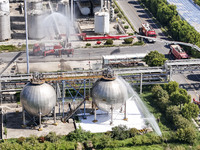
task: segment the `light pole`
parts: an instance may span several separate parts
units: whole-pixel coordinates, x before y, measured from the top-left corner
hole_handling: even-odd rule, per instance
[[[27,66],[27,74],[31,73],[29,71],[29,55],[28,42],[28,29],[27,25],[28,27],[27,22],[27,4],[26,0],[24,0],[24,8],[25,6],[24,10],[25,20],[25,25],[26,39],[26,52]]]

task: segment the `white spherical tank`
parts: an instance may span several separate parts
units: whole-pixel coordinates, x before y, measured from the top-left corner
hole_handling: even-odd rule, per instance
[[[85,1],[81,2],[77,1],[77,6],[78,6],[80,11],[82,15],[89,15],[90,13],[90,11],[91,5],[89,1]]]
[[[93,7],[93,12],[95,15],[95,13],[100,11],[101,10],[101,6],[95,6],[97,7]]]
[[[44,116],[50,113],[53,108],[56,104],[56,94],[54,88],[50,85],[45,83],[41,84],[34,84],[30,82],[25,86],[21,92],[20,96],[20,100],[22,105],[26,111],[30,114],[38,117],[40,112],[42,116]]]
[[[123,82],[123,81],[118,78],[114,79],[116,80],[110,80],[100,79],[96,81],[92,89],[92,97],[93,101],[97,106],[100,109],[107,112],[110,112],[111,108],[111,107],[115,110],[119,109],[125,102],[128,98],[128,94],[126,85]]]
[[[95,33],[101,34],[105,34],[109,33],[109,13],[107,12],[96,12],[95,15]]]
[[[0,11],[9,12],[9,0],[0,0]]]
[[[44,16],[42,11],[40,10],[31,10],[33,11],[29,11],[28,14],[28,37],[31,39],[40,39],[44,38],[44,31],[43,24]]]
[[[10,17],[9,12],[0,11],[0,41],[4,41],[10,39],[11,37],[10,22]]]

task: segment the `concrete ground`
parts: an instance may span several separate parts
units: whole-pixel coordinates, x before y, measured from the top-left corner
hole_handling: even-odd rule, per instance
[[[33,127],[29,126],[28,126],[24,128],[22,126],[22,107],[19,105],[15,103],[16,104],[3,104],[3,106],[9,106],[5,108],[4,109],[4,133],[6,128],[7,132],[7,135],[4,134],[4,139],[9,138],[30,137],[29,136],[33,135],[40,136],[44,136],[48,134],[50,132],[56,132],[57,135],[67,135],[67,134],[75,129],[74,126],[73,121],[70,119],[69,123],[64,123],[59,119],[56,120],[57,124],[58,122],[57,126],[53,125],[53,120],[49,120],[43,121],[42,128],[43,126],[43,130],[42,131],[38,131],[38,126]],[[26,123],[27,123],[30,121],[30,123],[34,123],[32,122],[30,120],[30,118],[27,114],[26,117]],[[58,116],[58,111],[57,114]]]

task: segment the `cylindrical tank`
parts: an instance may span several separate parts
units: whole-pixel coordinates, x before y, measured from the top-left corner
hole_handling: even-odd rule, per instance
[[[2,41],[7,40],[11,38],[10,23],[10,17],[9,12],[0,11],[0,41]]]
[[[0,0],[0,11],[9,12],[9,0]]]
[[[31,10],[43,10],[43,7],[42,0],[28,0],[27,3],[28,1],[27,5],[28,11]]]
[[[42,116],[44,116],[50,113],[53,108],[56,104],[56,94],[54,88],[50,85],[45,83],[41,84],[34,84],[30,82],[25,86],[21,92],[20,96],[20,100],[22,105],[26,111],[30,114],[35,116],[39,116],[40,111],[42,114]]]
[[[127,88],[123,82],[123,81],[118,78],[117,78],[113,80],[110,80],[100,79],[96,81],[92,89],[92,97],[93,101],[97,106],[100,109],[107,112],[110,112],[111,108],[111,107],[115,110],[119,109],[125,102],[128,98],[128,95]]]
[[[96,12],[95,15],[95,33],[101,34],[105,34],[109,33],[109,13],[107,12]]]
[[[39,10],[31,10],[33,11],[29,11],[28,14],[27,19],[28,17],[28,37],[31,39],[40,39],[44,38],[44,34],[43,23],[44,18],[43,11]]]
[[[80,11],[82,15],[89,15],[90,13],[90,11],[91,5],[89,1],[82,1],[84,2],[77,1],[77,6],[78,6]]]

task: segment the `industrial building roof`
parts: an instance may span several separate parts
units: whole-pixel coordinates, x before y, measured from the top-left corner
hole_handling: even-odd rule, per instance
[[[192,26],[200,33],[200,7],[197,5],[191,0],[168,0],[166,1],[170,4],[173,4],[177,6],[177,10],[180,16],[185,20]]]

